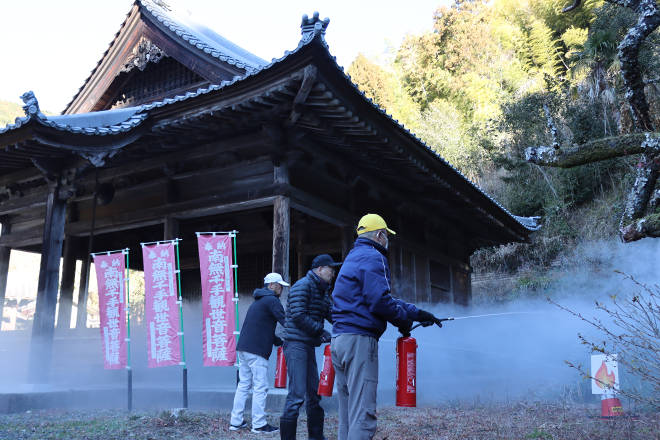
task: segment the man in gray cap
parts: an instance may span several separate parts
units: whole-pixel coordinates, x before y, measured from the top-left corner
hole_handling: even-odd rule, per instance
[[[235,395],[229,430],[234,431],[248,427],[243,417],[246,402],[250,388],[253,388],[252,413],[252,433],[271,433],[278,432],[277,428],[267,423],[265,411],[266,398],[268,393],[268,359],[272,351],[273,345],[278,346],[282,345],[282,340],[275,335],[275,331],[277,323],[284,325],[284,310],[279,299],[284,287],[289,286],[278,273],[269,273],[264,279],[264,287],[254,291],[253,296],[255,300],[248,309],[236,348],[240,365],[239,370],[239,376],[240,380]]]
[[[324,321],[332,322],[331,314],[332,300],[330,295],[331,285],[335,275],[335,267],[342,264],[336,262],[327,254],[315,257],[306,276],[295,283],[291,289],[287,298],[286,315],[283,338],[283,350],[287,366],[288,380],[288,392],[282,417],[280,421],[281,440],[295,440],[297,423],[300,408],[305,401],[306,407],[309,440],[323,440],[324,411],[320,404],[321,397],[317,393],[319,381],[315,350],[322,343],[330,342],[331,334],[324,329]]]

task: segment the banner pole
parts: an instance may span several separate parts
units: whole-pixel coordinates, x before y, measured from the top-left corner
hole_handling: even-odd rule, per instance
[[[126,303],[127,323],[126,321],[127,329],[127,384],[128,390],[127,394],[128,402],[128,410],[132,411],[132,380],[131,357],[131,345],[130,322],[130,277],[129,254],[129,248],[125,248],[126,262],[126,276],[125,280],[126,284]]]
[[[187,373],[187,369],[185,357],[184,330],[183,324],[182,301],[181,278],[180,270],[179,247],[179,239],[174,240],[174,245],[176,248],[176,258],[177,268],[176,272],[178,276],[179,304],[180,308],[180,337],[182,357],[183,372],[183,407],[187,409],[188,407],[188,396]]]
[[[240,335],[239,315],[238,296],[238,287],[237,271],[238,267],[237,262],[237,254],[236,235],[239,231],[234,230],[229,234],[232,238],[233,248],[233,258],[234,280],[234,288],[235,316],[236,338],[236,342],[238,342]],[[237,385],[240,380],[239,370],[240,372],[240,367],[238,357],[237,358],[236,364],[237,366]]]

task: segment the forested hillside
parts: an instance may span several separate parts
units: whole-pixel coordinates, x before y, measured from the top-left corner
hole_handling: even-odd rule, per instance
[[[434,28],[422,34],[409,34],[398,47],[391,47],[385,55],[368,57],[360,53],[347,72],[363,91],[469,177],[479,184],[515,215],[540,217],[543,228],[533,245],[513,245],[478,252],[472,259],[477,273],[497,271],[516,273],[521,269],[545,270],[577,245],[589,240],[615,240],[623,206],[640,160],[631,156],[602,161],[567,169],[542,167],[525,161],[525,147],[581,144],[594,140],[633,132],[634,126],[625,96],[617,47],[637,18],[633,11],[598,0],[587,0],[573,11],[562,13],[562,9],[570,4],[563,0],[456,0],[452,7],[441,7],[434,13]],[[654,124],[660,120],[660,95],[656,82],[658,78],[660,36],[656,30],[646,40],[639,53],[640,71]]]
[[[12,102],[0,100],[0,127],[4,126],[15,121],[15,118],[21,116],[25,116],[25,114],[21,106],[21,105]]]

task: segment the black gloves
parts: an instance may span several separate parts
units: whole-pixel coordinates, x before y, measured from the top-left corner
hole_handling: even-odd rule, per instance
[[[325,329],[320,337],[320,339],[322,343],[326,343],[330,342],[332,337],[330,333],[326,330]]]
[[[412,328],[414,322],[407,318],[405,324],[402,325],[398,327],[399,332],[401,333],[403,337],[410,337],[410,332]]]
[[[426,327],[431,325],[436,324],[440,327],[442,327],[441,321],[432,314],[429,312],[419,309],[418,312],[418,316],[417,321],[422,323],[423,326]]]
[[[283,343],[282,339],[277,336],[274,336],[273,346],[279,347],[283,345]]]

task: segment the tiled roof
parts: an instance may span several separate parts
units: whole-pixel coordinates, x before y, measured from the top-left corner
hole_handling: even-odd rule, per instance
[[[117,134],[126,132],[137,126],[148,117],[148,113],[139,111],[142,110],[138,107],[128,108],[81,114],[50,116],[46,116],[41,112],[29,113],[23,117],[16,118],[14,124],[10,124],[0,129],[0,134],[19,128],[30,121],[36,121],[45,126],[60,130],[78,134],[93,135],[100,135]]]
[[[165,24],[172,31],[183,40],[212,56],[249,72],[266,64],[267,62],[233,43],[207,27],[193,20],[188,11],[169,0],[134,0],[141,5],[159,21]],[[110,51],[128,20],[129,12],[114,38],[83,84],[64,108],[68,109],[88,83]]]
[[[193,46],[227,63],[243,69],[249,72],[266,64],[266,61],[238,46],[204,25],[194,20],[185,8],[169,0],[139,0],[140,4],[145,8],[159,21],[166,25],[170,30]]]

